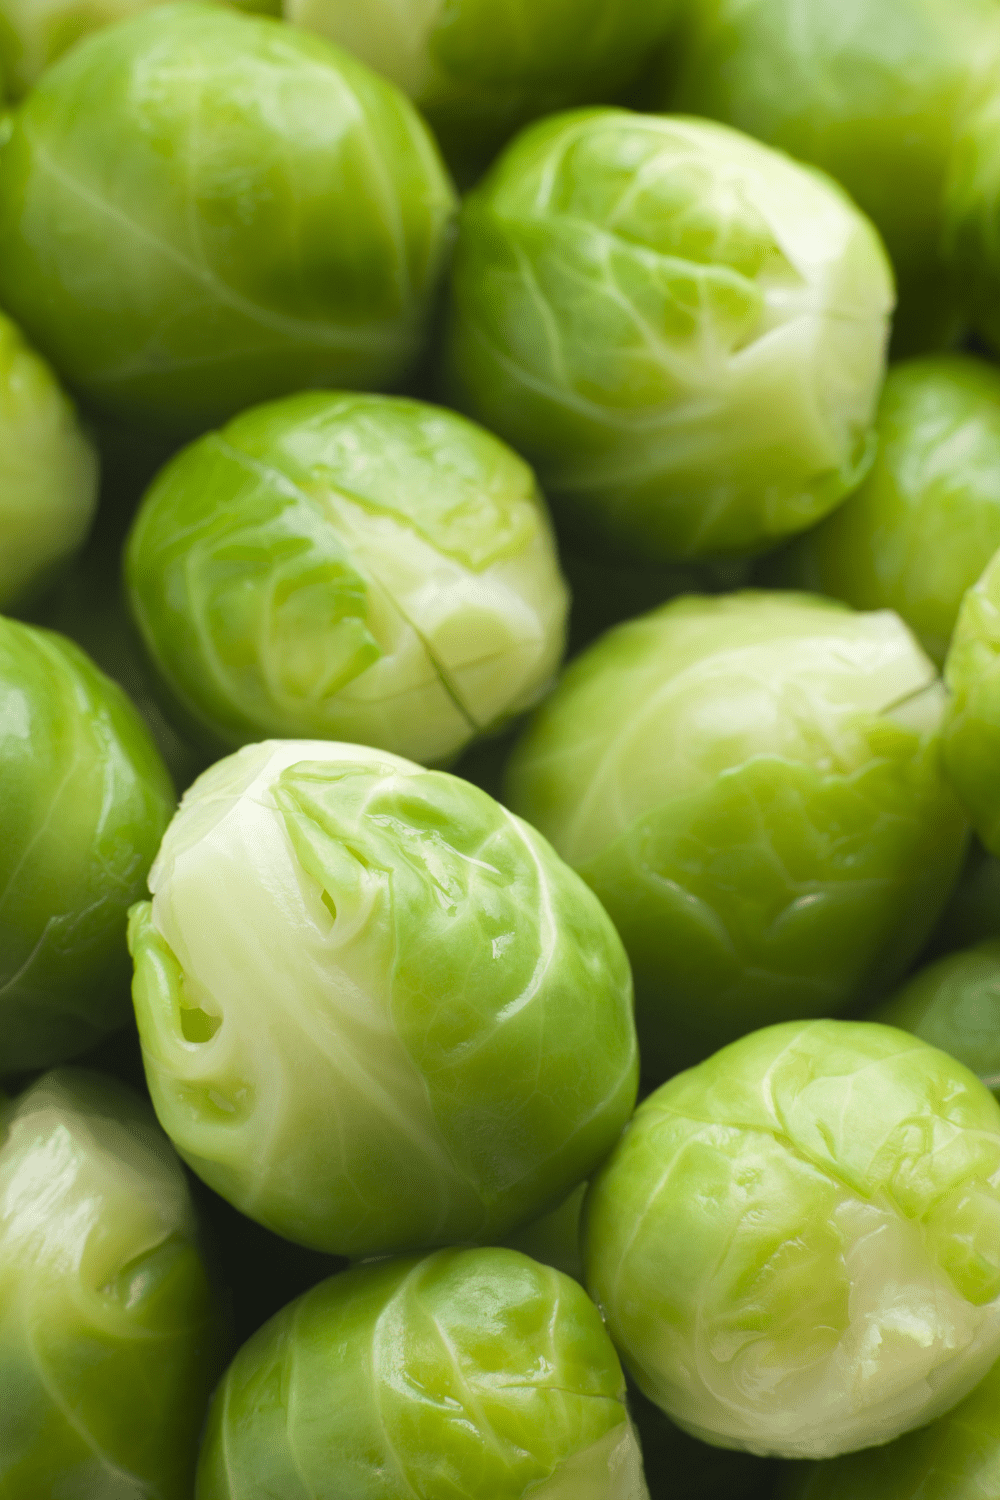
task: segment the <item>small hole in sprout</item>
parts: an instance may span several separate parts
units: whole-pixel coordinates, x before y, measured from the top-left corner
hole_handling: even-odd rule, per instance
[[[337,916],[336,906],[328,891],[324,889],[322,893],[322,901],[329,913],[335,923]]]
[[[203,1043],[211,1040],[222,1025],[222,1017],[211,1015],[199,1008],[182,1006],[180,1012],[181,1031],[186,1041],[194,1043]]]

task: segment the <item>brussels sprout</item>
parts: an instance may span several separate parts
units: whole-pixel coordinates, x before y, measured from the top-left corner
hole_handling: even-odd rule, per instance
[[[893,335],[901,353],[943,345],[958,331],[959,319],[940,255],[945,185],[954,135],[978,75],[987,70],[1000,42],[996,0],[809,0],[688,0],[661,80],[652,97],[659,106],[720,119],[829,172],[846,188],[884,237],[899,280],[900,312]]]
[[[238,1352],[213,1400],[198,1470],[197,1500],[249,1500],[264,1493],[285,1496],[323,1495],[331,1500],[453,1500],[648,1500],[638,1446],[626,1409],[622,1370],[596,1308],[573,1280],[509,1249],[451,1249],[425,1257],[361,1267],[326,1280],[279,1313]]]
[[[944,750],[946,771],[966,807],[981,841],[992,854],[1000,856],[1000,782],[996,773],[1000,760],[1000,551],[990,561],[979,580],[965,593],[943,671],[950,696],[945,724]]]
[[[446,372],[456,403],[513,444],[533,464],[575,547],[653,563],[759,551],[820,519],[860,482],[874,457],[873,421],[892,297],[891,271],[875,231],[835,184],[739,133],[706,121],[645,116],[605,108],[556,116],[524,131],[465,202],[456,249]]]
[[[637,1063],[628,964],[611,923],[590,891],[533,831],[468,782],[365,747],[322,741],[274,741],[245,748],[206,771],[185,796],[149,875],[153,899],[132,912],[129,936],[136,968],[133,992],[150,1088],[159,1118],[185,1160],[217,1192],[264,1226],[315,1249],[356,1257],[424,1245],[496,1240],[560,1202],[608,1153],[635,1103]]]
[[[566,106],[610,98],[633,75],[671,27],[679,4],[673,0],[566,0],[478,0],[368,0],[360,7],[355,0],[284,0],[286,18],[345,46],[413,97],[463,174],[474,170],[523,123]]]
[[[190,1500],[199,1434],[213,1385],[225,1360],[225,1326],[198,1247],[196,1222],[182,1170],[146,1103],[122,1085],[83,1069],[61,1069],[45,1075],[0,1116],[0,1495],[10,1500]]]
[[[906,1030],[959,1059],[995,1093],[1000,1093],[1000,942],[986,942],[963,952],[950,954],[919,970],[898,993],[878,1006],[869,1018]]]
[[[888,611],[860,615],[816,596],[749,591],[716,598],[685,597],[610,632],[575,661],[514,750],[508,769],[508,800],[593,887],[620,931],[634,968],[643,1074],[658,1080],[755,1026],[790,1018],[834,1013],[886,993],[921,948],[956,877],[965,846],[966,824],[939,767],[942,691],[933,667],[897,617]]]
[[[996,85],[996,59],[992,48],[987,60],[993,64],[976,104],[967,111],[951,154],[951,167],[946,196],[944,239],[945,252],[972,326],[996,349],[1000,349],[1000,255],[996,227],[1000,206],[1000,90]]]
[[[582,1217],[585,1277],[627,1367],[646,1395],[691,1434],[720,1446],[785,1457],[825,1457],[887,1441],[940,1415],[969,1392],[1000,1354],[1000,1106],[974,1075],[946,1054],[897,1029],[866,1022],[789,1022],[748,1035],[661,1087],[640,1106],[613,1155],[591,1184]]]
[[[157,0],[0,0],[0,71],[10,96],[21,98],[50,64],[77,41],[92,32],[155,4]],[[227,0],[241,10],[279,14],[281,0]]]
[[[54,567],[80,547],[91,523],[97,500],[97,457],[92,445],[81,429],[72,408],[48,366],[25,342],[16,326],[0,313],[0,610],[21,604],[47,580]]]
[[[273,20],[194,3],[149,10],[88,37],[47,70],[16,116],[0,182],[0,297],[63,376],[98,409],[125,420],[194,433],[252,403],[315,385],[379,388],[399,380],[419,348],[453,213],[453,191],[426,126],[398,90],[325,41]]]
[[[933,356],[892,366],[883,389],[877,423],[879,447],[875,463],[861,487],[819,526],[799,538],[767,566],[764,576],[840,598],[861,609],[892,608],[909,624],[938,666],[943,662],[963,594],[976,581],[1000,544],[1000,373],[984,361],[966,356]]]
[[[49,1065],[81,1051],[129,1017],[125,912],[144,890],[146,874],[173,811],[175,798],[168,774],[139,715],[120,688],[103,675],[75,645],[54,633],[0,618],[0,1074]]]
[[[402,398],[309,393],[254,409],[180,453],[153,484],[138,514],[126,552],[125,571],[131,608],[159,676],[204,744],[226,750],[270,736],[321,737],[362,742],[425,761],[449,758],[480,731],[529,706],[549,683],[561,657],[567,602],[543,503],[530,469],[505,445],[453,412]]]
[[[1000,1366],[996,1366],[964,1401],[929,1426],[903,1436],[891,1444],[819,1463],[799,1466],[788,1472],[786,1482],[779,1487],[779,1500],[995,1500],[1000,1470]]]

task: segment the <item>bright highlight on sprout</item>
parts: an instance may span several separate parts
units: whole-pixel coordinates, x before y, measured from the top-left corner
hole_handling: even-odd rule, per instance
[[[1000,1105],[974,1075],[947,1055],[901,1031],[867,1022],[793,1022],[750,1034],[662,1086],[640,1106],[610,1161],[594,1180],[583,1212],[586,1281],[631,1372],[645,1392],[685,1429],[712,1443],[793,1458],[826,1457],[887,1441],[942,1414],[976,1385],[1000,1354]]]
[[[594,896],[539,835],[470,783],[366,747],[322,741],[275,741],[250,746],[213,766],[188,791],[149,875],[153,899],[131,912],[130,943],[136,968],[133,991],[149,1086],[160,1121],[185,1160],[233,1205],[282,1235],[315,1248],[357,1257],[412,1247],[498,1239],[557,1204],[606,1157],[635,1103],[637,1060],[629,966],[615,930]]]
[[[433,763],[453,757],[469,740],[530,706],[549,687],[562,652],[567,599],[545,506],[531,471],[516,454],[481,428],[442,408],[400,398],[316,392],[253,409],[187,448],[158,476],[139,509],[124,556],[130,607],[171,704],[195,738],[217,752],[278,734],[356,741]]]
[[[760,551],[818,521],[861,481],[874,458],[873,420],[893,299],[892,272],[875,229],[833,182],[733,130],[704,120],[592,109],[549,118],[521,134],[464,201],[453,275],[446,369],[455,403],[506,439],[534,465],[569,539],[584,551],[608,550],[649,563]]]

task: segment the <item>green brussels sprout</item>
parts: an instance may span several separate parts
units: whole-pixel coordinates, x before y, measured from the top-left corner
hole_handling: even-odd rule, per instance
[[[629,967],[614,928],[595,897],[535,832],[470,783],[370,748],[330,741],[283,741],[249,746],[213,766],[193,784],[166,834],[148,880],[154,898],[132,911],[133,993],[149,1086],[158,1116],[183,1158],[208,1184],[248,1216],[303,1246],[354,1257],[470,1240],[495,1241],[559,1203],[608,1154],[635,1102],[637,1063]]]
[[[609,1161],[594,1178],[583,1209],[585,1278],[630,1373],[648,1397],[691,1434],[715,1445],[781,1457],[826,1457],[884,1442],[937,1417],[969,1393],[1000,1354],[1000,1105],[974,1075],[948,1055],[897,1029],[868,1022],[789,1022],[750,1034],[664,1085],[642,1103]]]
[[[84,541],[96,508],[98,465],[95,449],[78,424],[72,405],[61,390],[51,369],[25,342],[18,328],[0,313],[0,610],[20,605],[45,583],[58,564],[73,554]]]
[[[248,1500],[259,1495],[348,1497],[352,1500],[521,1500],[648,1500],[637,1441],[628,1415],[621,1367],[596,1309],[575,1281],[513,1250],[446,1249],[426,1257],[359,1267],[328,1279],[278,1313],[235,1356],[213,1400],[198,1468],[197,1500]]]
[[[949,954],[920,969],[899,991],[872,1011],[869,1018],[910,1032],[957,1058],[979,1077],[994,1093],[1000,1093],[1000,941],[985,942],[962,952]]]
[[[900,614],[938,665],[943,663],[963,594],[976,581],[1000,544],[1000,372],[980,359],[957,355],[910,360],[891,367],[884,385],[877,422],[879,445],[876,461],[860,488],[820,524],[767,563],[764,577],[840,598],[860,609],[892,608]]]
[[[944,252],[971,324],[995,350],[1000,348],[1000,255],[996,227],[1000,206],[1000,90],[996,85],[997,64],[993,48],[986,59],[992,65],[975,104],[967,110],[951,152],[951,167],[945,202]]]
[[[966,843],[966,823],[939,765],[943,692],[932,664],[897,617],[887,610],[864,615],[810,595],[748,591],[714,598],[684,597],[610,632],[575,660],[516,746],[508,766],[507,799],[593,887],[617,926],[633,964],[643,1074],[659,1080],[756,1026],[796,1017],[833,1014],[884,994],[919,952],[957,875]]]
[[[0,298],[67,381],[95,407],[118,419],[194,433],[250,404],[318,384],[378,389],[399,380],[418,352],[448,237],[455,196],[429,132],[410,104],[392,85],[323,40],[271,19],[206,5],[177,4],[146,11],[88,37],[47,70],[16,116],[0,182]]]
[[[212,749],[227,750],[271,736],[355,740],[425,761],[444,761],[476,735],[531,705],[550,683],[562,653],[567,600],[542,499],[530,470],[504,443],[452,412],[403,398],[311,392],[253,409],[181,452],[153,483],[137,516],[126,551],[125,574],[132,611],[159,678],[197,736]]]
[[[720,119],[829,172],[843,185],[883,235],[899,281],[900,307],[894,334],[899,353],[943,346],[959,331],[960,321],[940,253],[946,182],[954,136],[980,73],[986,72],[1000,42],[996,0],[809,0],[686,0],[681,26],[652,97],[657,106]]]
[[[57,634],[0,618],[0,1075],[49,1065],[80,1052],[129,1018],[126,911],[143,894],[147,872],[175,806],[173,786],[143,721],[122,690],[95,667],[80,649]]]
[[[157,0],[0,0],[0,73],[11,97],[19,99],[35,84],[45,69],[77,41],[92,32],[154,5]],[[246,11],[280,14],[280,0],[222,0]]]
[[[994,1366],[989,1375],[955,1408],[925,1428],[899,1438],[891,1444],[792,1469],[777,1492],[781,1500],[994,1500],[998,1492],[998,1472],[1000,1468],[1000,1366]]]
[[[990,853],[1000,856],[1000,782],[996,773],[1000,760],[1000,550],[963,598],[944,668],[945,681],[950,693],[944,729],[944,751],[946,771],[967,809],[979,837]]]
[[[417,103],[462,174],[475,171],[521,124],[564,107],[607,99],[631,79],[672,26],[679,4],[674,0],[538,0],[376,0],[284,0],[285,18],[339,43],[392,80]]]
[[[505,438],[533,464],[574,549],[653,563],[746,553],[763,549],[819,520],[860,482],[874,458],[873,414],[883,375],[887,322],[893,299],[891,271],[875,230],[834,183],[739,133],[707,121],[597,109],[556,116],[522,132],[464,203],[456,252],[444,374],[455,403]]]
[[[200,1252],[195,1216],[182,1170],[146,1103],[120,1083],[83,1069],[67,1068],[48,1073],[0,1112],[0,1492],[8,1500],[190,1500],[200,1432],[213,1385],[225,1361],[225,1323]]]

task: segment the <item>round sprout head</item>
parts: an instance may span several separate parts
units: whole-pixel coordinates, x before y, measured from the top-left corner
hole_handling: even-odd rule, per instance
[[[950,692],[945,729],[944,753],[947,772],[967,809],[979,837],[992,855],[1000,855],[1000,792],[996,772],[1000,750],[1000,550],[963,599],[943,673]]]
[[[921,948],[955,879],[964,848],[967,825],[939,767],[943,691],[932,664],[897,617],[888,611],[860,614],[812,595],[750,591],[715,598],[687,596],[609,632],[573,663],[515,748],[507,771],[510,806],[540,829],[596,891],[621,933],[635,972],[642,1065],[649,1079],[663,1077],[753,1027],[802,1015],[829,1015],[886,991]]]
[[[106,1496],[190,1500],[198,1440],[210,1391],[224,1358],[224,1330],[199,1251],[195,1219],[183,1172],[146,1102],[119,1083],[84,1070],[63,1069],[47,1074],[15,1102],[0,1108],[0,1441],[0,1496],[61,1496],[74,1500]]]
[[[637,69],[670,28],[678,8],[676,0],[620,0],[611,7],[602,0],[430,0],[370,0],[362,7],[350,0],[285,0],[285,17],[347,48],[393,81],[419,105],[462,175],[476,171],[520,124],[571,104],[609,98]]]
[[[894,608],[919,637],[925,649],[940,666],[944,660],[963,594],[978,578],[1000,544],[1000,496],[995,479],[1000,463],[1000,372],[981,359],[952,355],[906,361],[891,366],[882,392],[877,423],[879,446],[875,463],[860,488],[817,527],[804,534],[766,566],[767,577],[842,599],[860,609]]]
[[[133,909],[130,938],[136,968],[133,991],[150,1090],[161,1122],[188,1163],[237,1208],[292,1240],[349,1257],[466,1240],[496,1240],[560,1202],[610,1150],[634,1103],[637,1065],[628,965],[616,933],[596,898],[536,833],[471,784],[366,747],[322,741],[276,741],[248,747],[209,769],[187,793],[150,874],[151,901]]]
[[[46,363],[27,346],[15,325],[0,315],[0,609],[9,610],[43,587],[58,564],[74,553],[86,537],[97,501],[98,464],[95,449],[78,424],[75,413]]]
[[[260,1492],[330,1494],[331,1469],[340,1494],[383,1500],[459,1496],[472,1500],[648,1500],[639,1449],[627,1411],[622,1370],[597,1310],[575,1281],[508,1249],[463,1249],[354,1269],[321,1283],[275,1316],[238,1353],[213,1400],[199,1466],[197,1500],[247,1500]]]
[[[505,445],[455,413],[414,401],[378,396],[310,393],[254,409],[189,447],[164,470],[145,497],[126,551],[126,577],[131,606],[160,680],[194,733],[210,747],[228,749],[270,736],[319,737],[361,742],[429,762],[451,757],[475,735],[529,706],[548,685],[561,657],[567,601],[545,509],[530,469]]]
[[[129,1018],[126,911],[143,893],[148,870],[176,803],[170,778],[141,717],[121,689],[101,673],[75,644],[56,634],[0,618],[0,1075],[49,1065],[79,1053]]]
[[[647,1396],[690,1433],[720,1446],[796,1458],[825,1457],[883,1443],[944,1413],[973,1388],[1000,1354],[1000,1105],[960,1063],[906,1033],[873,1022],[792,1022],[750,1034],[660,1088],[642,1104],[608,1163],[594,1180],[583,1211],[586,1279],[627,1366]]]
[[[457,244],[447,351],[448,378],[457,404],[505,438],[532,462],[574,545],[657,562],[754,552],[818,521],[861,481],[874,456],[873,414],[883,374],[887,322],[893,299],[891,271],[875,230],[835,184],[737,132],[707,121],[601,109],[556,116],[523,132],[465,201]]]
[[[319,38],[266,17],[246,16],[220,6],[181,4],[156,7],[88,37],[47,70],[18,113],[5,152],[0,217],[5,252],[0,277],[2,300],[64,377],[93,406],[114,418],[178,433],[199,431],[257,401],[318,385],[379,390],[400,380],[418,353],[447,244],[455,197],[429,131],[405,97],[359,62]]]
[[[71,46],[89,33],[151,7],[155,0],[0,0],[0,72],[11,96],[20,99],[33,86],[44,71]],[[228,0],[240,10],[277,13],[280,8],[279,0]]]
[[[684,7],[681,25],[665,58],[660,82],[650,92],[658,107],[708,116],[725,122],[830,173],[874,221],[885,241],[899,280],[900,308],[892,333],[901,350],[914,353],[952,343],[961,323],[940,254],[944,193],[954,137],[976,74],[989,73],[998,40],[994,0],[811,0],[805,8],[796,0],[702,0]]]

